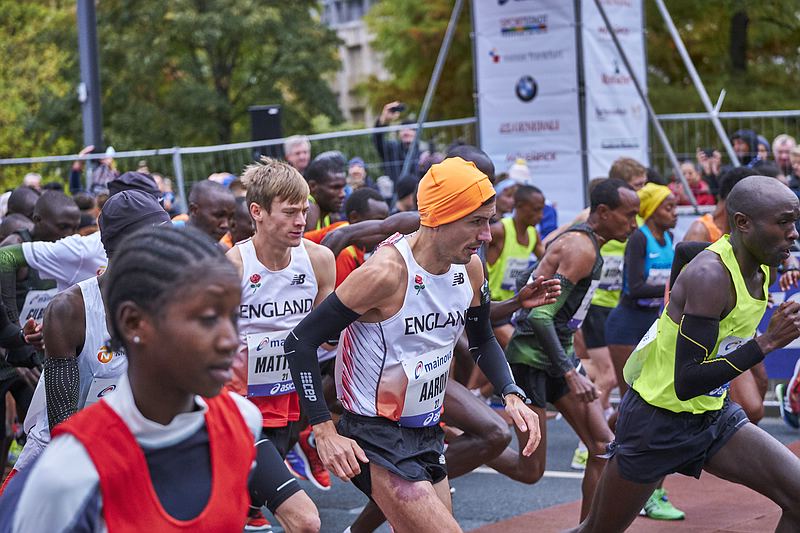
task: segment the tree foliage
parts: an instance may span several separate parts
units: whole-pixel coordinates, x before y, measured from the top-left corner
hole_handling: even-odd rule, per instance
[[[800,0],[705,0],[697,2],[671,0],[665,3],[713,100],[724,87],[728,93],[723,110],[797,109],[795,88],[800,75]],[[374,107],[398,97],[417,109],[423,98],[454,2],[450,0],[381,0],[368,15],[368,24],[376,36],[374,45],[384,56],[384,65],[392,76],[386,81],[371,80],[367,86]],[[702,105],[653,0],[645,0],[648,83],[651,99],[658,112],[685,112],[702,110]],[[458,29],[434,103],[432,114],[435,118],[470,116],[473,112],[473,93],[472,56],[469,34],[471,27],[469,12],[466,8],[461,16]]]

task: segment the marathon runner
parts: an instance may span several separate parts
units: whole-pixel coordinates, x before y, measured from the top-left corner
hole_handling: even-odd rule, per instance
[[[337,214],[341,211],[345,197],[346,175],[346,160],[341,152],[335,151],[328,151],[320,154],[311,161],[304,174],[308,182],[310,192],[309,197],[310,204],[307,219],[306,230],[321,229],[336,221]]]
[[[227,254],[240,276],[241,304],[239,308],[239,346],[229,387],[234,391],[251,399],[262,413],[262,436],[270,440],[284,458],[296,439],[295,427],[300,417],[300,407],[283,349],[284,340],[291,330],[333,290],[335,277],[334,257],[328,249],[302,238],[308,207],[308,186],[302,175],[287,163],[263,157],[260,162],[247,166],[241,177],[247,191],[247,202],[257,230],[252,238],[236,244]],[[246,526],[249,531],[265,530],[269,527],[259,508],[253,507]],[[317,511],[313,504],[302,512],[317,517]]]
[[[180,231],[168,226],[138,232],[114,250],[113,266],[104,277],[104,300],[108,305],[113,348],[130,354],[130,364],[117,383],[117,391],[56,427],[53,442],[38,461],[12,481],[0,504],[0,528],[4,531],[167,531],[188,530],[200,532],[241,531],[250,499],[247,482],[254,467],[281,481],[276,490],[250,486],[250,493],[266,499],[287,531],[318,531],[320,522],[313,514],[301,518],[300,527],[282,519],[282,509],[292,512],[310,501],[285,469],[275,449],[259,444],[257,456],[252,445],[261,433],[261,417],[257,407],[234,393],[220,393],[231,374],[231,367],[238,343],[235,315],[240,296],[237,273],[212,241],[195,229]]]
[[[525,394],[515,385],[502,351],[492,335],[489,319],[489,295],[480,260],[474,256],[482,244],[490,240],[489,221],[494,212],[494,191],[487,176],[469,162],[455,156],[433,166],[420,182],[418,198],[422,228],[412,236],[394,235],[362,267],[354,271],[326,301],[299,324],[286,341],[285,348],[293,378],[316,437],[318,451],[324,463],[341,479],[350,479],[382,509],[392,527],[401,531],[461,531],[452,514],[442,431],[438,424],[455,342],[466,327],[472,354],[506,402],[506,411],[524,436],[523,454],[532,454],[538,443],[538,420],[525,404]],[[324,402],[316,350],[325,341],[346,329],[341,335],[337,357],[337,389],[345,411],[339,422],[339,436]]]
[[[800,335],[800,302],[783,302],[774,313],[764,335],[754,336],[767,304],[770,270],[786,259],[798,234],[794,223],[800,219],[800,203],[792,191],[772,177],[751,176],[738,183],[726,198],[731,232],[699,254],[677,277],[665,310],[631,356],[625,368],[625,379],[633,385],[621,402],[615,441],[609,447],[610,458],[601,478],[589,516],[575,531],[622,532],[630,525],[663,476],[676,472],[699,477],[703,469],[719,477],[744,485],[770,498],[784,511],[776,531],[800,531],[800,510],[795,499],[800,492],[800,459],[763,430],[748,422],[745,412],[728,398],[728,383],[772,351],[786,345]]]
[[[542,438],[546,443],[546,424],[545,407],[548,402],[555,406],[587,446],[589,455],[583,480],[581,518],[588,512],[597,480],[605,464],[602,454],[613,436],[606,423],[595,386],[585,375],[574,354],[573,335],[585,317],[594,291],[599,282],[603,264],[599,248],[610,239],[625,240],[636,227],[636,218],[639,208],[639,198],[631,187],[623,180],[609,179],[598,184],[591,193],[589,218],[586,223],[575,225],[551,243],[532,275],[558,278],[561,282],[561,295],[554,304],[536,308],[518,319],[515,332],[506,351],[515,379],[529,397],[538,416]],[[513,455],[506,451],[498,458],[509,462],[503,471],[514,479],[528,483],[535,483],[543,476],[546,463],[546,446],[542,445],[531,456]]]

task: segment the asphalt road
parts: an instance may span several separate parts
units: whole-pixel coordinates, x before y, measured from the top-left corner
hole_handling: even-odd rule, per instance
[[[569,465],[577,442],[576,437],[569,426],[562,419],[548,421],[548,462],[546,476],[534,485],[526,485],[513,481],[485,467],[450,482],[456,490],[453,499],[456,519],[465,531],[528,512],[580,499],[581,474],[570,469]],[[307,482],[300,482],[319,508],[323,532],[341,532],[353,521],[368,500],[350,484],[334,479],[332,488],[328,491],[320,491]],[[800,432],[790,430],[778,418],[765,418],[759,425],[782,442],[787,444],[800,439]],[[378,531],[389,532],[389,528],[385,526]]]

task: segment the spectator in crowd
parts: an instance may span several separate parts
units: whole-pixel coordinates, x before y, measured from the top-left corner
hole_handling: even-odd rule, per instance
[[[790,172],[788,175],[788,186],[800,199],[800,147],[796,146],[790,151]]]
[[[64,187],[62,183],[55,181],[51,181],[44,184],[37,190],[41,192],[50,190],[51,191],[57,191],[62,192],[64,191]]]
[[[661,185],[668,185],[668,180],[662,176],[658,170],[652,167],[648,167],[646,171],[646,182],[653,183]],[[598,177],[594,179],[599,179]]]
[[[27,173],[23,179],[22,185],[28,187],[37,191],[41,192],[42,189],[41,184],[42,178],[40,174],[36,173]]]
[[[779,167],[785,176],[789,177],[792,173],[791,154],[792,150],[797,146],[796,140],[791,136],[787,134],[780,134],[773,140],[772,149],[776,163]]]
[[[696,166],[690,161],[686,160],[681,163],[680,168],[689,185],[691,191],[698,205],[715,205],[715,198],[706,182],[702,180]],[[669,188],[677,200],[677,205],[691,205],[690,199],[681,182],[677,179],[669,184]]]
[[[354,157],[349,161],[348,166],[347,185],[349,189],[348,195],[353,191],[366,187],[376,189],[377,188],[373,180],[368,176],[365,161],[359,157]]]
[[[440,152],[435,152],[425,151],[420,157],[418,172],[418,176],[424,176],[431,167],[435,164],[441,163],[447,156]]]
[[[220,184],[227,188],[236,178],[236,176],[228,172],[215,172],[208,176],[208,180],[219,183]]]
[[[303,175],[305,175],[305,172],[311,160],[311,146],[308,137],[300,135],[289,136],[284,143],[284,152],[286,161]]]
[[[752,168],[756,171],[758,175],[766,176],[776,178],[785,184],[787,183],[786,178],[781,172],[777,165],[773,162],[768,160],[759,160]]]
[[[337,151],[329,151],[321,153],[308,165],[306,176],[310,191],[309,199],[310,203],[306,225],[306,231],[322,228],[329,225],[337,220],[337,216],[341,211],[345,197],[346,173],[347,162],[342,153]]]
[[[90,191],[96,194],[100,190],[107,188],[109,182],[113,180],[119,176],[114,159],[115,149],[110,145],[105,152],[105,156],[100,160],[100,164],[93,170]]]
[[[770,146],[769,142],[765,137],[761,135],[757,135],[757,154],[759,161],[768,161],[770,158]]]
[[[13,191],[9,197],[7,209],[7,215],[18,213],[32,220],[35,205],[40,196],[40,192],[25,186],[20,186]]]
[[[85,191],[75,192],[72,197],[80,211],[80,221],[78,227],[78,233],[83,236],[89,235],[98,231],[97,218],[99,211],[95,197]]]
[[[224,186],[211,180],[204,180],[195,184],[192,188],[189,195],[189,217],[186,224],[200,230],[215,241],[222,239],[229,230],[236,208],[235,198],[231,192]]]
[[[74,195],[78,191],[84,190],[82,179],[82,174],[84,166],[84,161],[80,160],[75,160],[72,165],[69,177],[69,187],[70,193]],[[81,150],[78,154],[80,157],[91,153],[94,149],[94,145],[88,145]]]
[[[416,192],[418,184],[418,180],[413,176],[409,174],[404,174],[397,183],[396,191],[397,195],[397,200],[392,211],[392,214],[399,212],[412,211],[417,211],[416,198]]]
[[[229,185],[229,188],[236,198],[244,198],[246,195],[246,188],[241,180],[237,178]]]
[[[373,134],[373,141],[377,151],[383,162],[383,171],[396,183],[399,179],[406,156],[416,136],[416,130],[409,128],[402,128],[398,134],[399,140],[387,140],[383,132]],[[385,105],[376,123],[376,127],[382,127],[399,118],[406,106],[395,100]],[[411,168],[419,168],[419,151],[413,156]],[[414,120],[406,119],[401,122],[405,125],[414,124]]]
[[[32,221],[26,217],[20,214],[12,214],[10,215],[4,216],[0,225],[0,240],[4,239],[13,233],[20,231],[31,231],[34,225]]]
[[[758,162],[758,136],[753,130],[745,129],[739,129],[732,135],[731,140],[734,151],[742,166],[751,168]]]
[[[721,153],[715,149],[704,149],[697,148],[696,159],[701,171],[701,179],[708,184],[711,193],[716,196],[719,190],[719,184],[721,169]]]
[[[512,213],[514,206],[514,196],[519,184],[514,180],[508,177],[500,181],[495,184],[496,202],[496,213],[493,222],[495,222]]]

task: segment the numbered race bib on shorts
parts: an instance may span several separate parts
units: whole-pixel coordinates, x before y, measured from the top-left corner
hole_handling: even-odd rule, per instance
[[[20,327],[23,327],[28,318],[33,318],[37,323],[41,324],[43,319],[44,312],[47,306],[52,299],[58,292],[58,288],[53,288],[48,290],[30,290],[26,296],[25,301],[19,316]]]
[[[403,368],[408,380],[402,412],[398,422],[400,426],[413,427],[424,427],[435,425],[439,420],[453,352],[453,347],[449,346],[432,351],[417,358],[402,361]]]
[[[623,376],[625,380],[629,385],[633,384],[634,380],[640,376],[644,363],[650,352],[651,345],[656,338],[658,331],[659,319],[657,318],[650,327],[634,350],[623,368]]]
[[[284,352],[284,342],[291,330],[247,335],[248,359],[248,396],[275,396],[287,394],[295,391],[287,361]]]
[[[93,378],[85,403],[85,408],[97,402],[102,398],[112,393],[116,390],[120,375],[115,377],[107,378]]]
[[[587,314],[594,293],[600,282],[600,280],[593,280],[583,298],[576,312],[568,322],[568,327],[573,330],[579,329]]]

